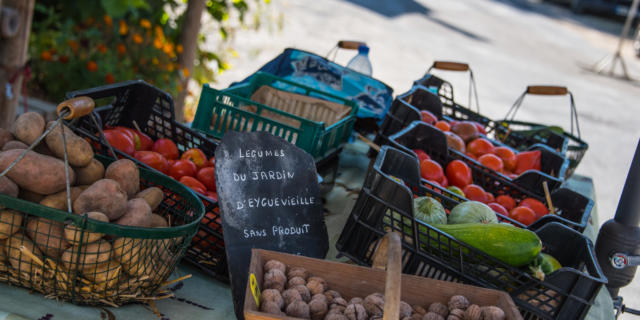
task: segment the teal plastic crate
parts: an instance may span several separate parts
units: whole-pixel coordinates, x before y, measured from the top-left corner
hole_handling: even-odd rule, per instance
[[[349,140],[356,118],[358,107],[354,102],[265,73],[257,73],[252,77],[250,82],[220,91],[212,88],[208,84],[204,85],[192,127],[217,139],[221,139],[228,130],[249,132],[260,131],[269,132],[286,140],[306,151],[313,156],[316,161],[323,160],[338,151]],[[249,99],[261,86],[268,86],[272,88],[337,103],[349,107],[350,111],[345,117],[334,123],[327,126],[324,122],[316,121],[281,110],[284,106],[280,105],[268,106]]]

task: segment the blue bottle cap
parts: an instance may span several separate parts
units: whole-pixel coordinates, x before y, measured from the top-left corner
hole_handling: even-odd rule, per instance
[[[369,47],[363,44],[362,44],[358,46],[358,52],[362,54],[368,54],[369,52]]]

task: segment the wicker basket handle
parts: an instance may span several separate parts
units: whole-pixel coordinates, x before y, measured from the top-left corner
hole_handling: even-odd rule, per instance
[[[527,89],[526,93],[530,94],[539,95],[564,95],[568,94],[569,91],[568,91],[567,87],[563,86],[541,85],[531,85],[527,87]]]
[[[373,263],[373,268],[382,269],[386,269],[385,292],[385,301],[383,313],[383,320],[397,320],[400,314],[401,284],[402,261],[401,244],[401,236],[396,232],[389,232],[383,237],[374,254]]]
[[[349,40],[340,40],[338,43],[338,47],[342,49],[358,50],[358,47],[361,45],[366,45],[366,43],[365,42]]]
[[[63,101],[57,107],[57,115],[62,116],[64,120],[69,120],[81,117],[90,114],[93,110],[95,106],[95,103],[93,99],[85,96],[81,96]]]
[[[466,63],[461,62],[445,61],[435,61],[432,66],[431,68],[436,69],[451,71],[468,71],[470,66]]]

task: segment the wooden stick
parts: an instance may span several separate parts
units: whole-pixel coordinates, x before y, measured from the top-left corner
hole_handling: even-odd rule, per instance
[[[162,296],[150,297],[139,297],[134,299],[141,300],[150,300],[148,301],[155,300],[161,300],[169,298],[174,297],[174,294],[173,293],[166,295]]]
[[[506,140],[509,136],[512,131],[511,127],[510,126],[507,132],[503,138],[499,140],[501,140],[501,142],[507,141]]]
[[[378,152],[380,151],[380,146],[379,146],[367,138],[363,136],[359,133],[357,133],[357,138],[361,140]]]
[[[22,244],[19,248],[19,249],[22,253],[26,255],[32,260],[42,267],[44,267],[44,264],[41,259],[36,256],[28,249],[24,246]]]
[[[100,299],[99,301],[103,303],[111,306],[115,308],[117,308],[120,306],[114,303],[104,299]]]
[[[556,214],[555,209],[555,207],[553,206],[547,181],[543,181],[543,187],[549,210],[552,214]]]
[[[142,133],[141,129],[140,128],[135,120],[133,120],[133,124],[136,130]]]
[[[192,274],[189,274],[182,277],[169,281],[166,282],[161,285],[161,287],[167,286],[172,284],[178,282],[188,279],[192,277]]]

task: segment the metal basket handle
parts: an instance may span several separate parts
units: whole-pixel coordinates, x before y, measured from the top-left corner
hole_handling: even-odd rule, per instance
[[[570,100],[570,118],[571,124],[570,133],[574,135],[574,126],[577,133],[578,138],[581,138],[581,134],[579,124],[578,115],[573,94],[566,86],[542,85],[529,85],[523,93],[516,100],[507,113],[504,119],[510,121],[514,119],[518,110],[519,110],[526,95],[561,96],[568,95]]]
[[[339,49],[354,50],[358,50],[359,45],[366,45],[366,43],[362,41],[354,40],[341,40],[337,42],[336,46],[330,49],[325,58],[331,61],[335,61],[336,56]],[[333,53],[333,57],[330,58],[330,57]]]
[[[476,110],[479,114],[480,110],[477,89],[474,76],[472,71],[468,63],[452,61],[446,61],[436,60],[432,65],[427,71],[428,74],[434,69],[442,70],[446,71],[463,72],[469,72],[469,89],[468,100],[469,98],[468,107],[471,108],[472,106],[473,98],[475,98],[476,106]]]
[[[401,242],[401,237],[399,233],[395,232],[388,232],[381,240],[374,254],[372,266],[375,269],[386,269],[385,290],[383,320],[394,320],[399,319],[400,311],[402,265]]]

